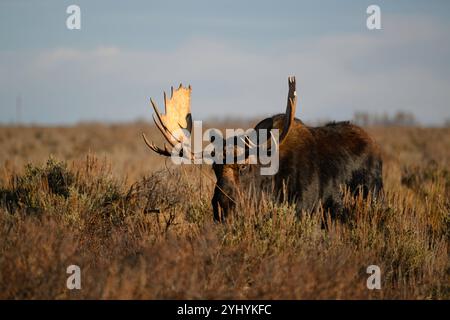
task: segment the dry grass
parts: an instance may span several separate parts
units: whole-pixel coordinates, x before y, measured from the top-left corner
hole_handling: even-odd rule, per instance
[[[267,199],[256,203],[250,199],[241,201],[239,214],[226,224],[213,224],[210,200],[213,184],[212,173],[207,166],[178,168],[170,165],[168,171],[161,159],[147,151],[139,136],[141,131],[156,132],[143,123],[125,125],[88,124],[65,128],[4,127],[0,128],[0,268],[0,298],[8,299],[115,298],[151,299],[156,298],[321,299],[325,298],[376,299],[449,299],[450,181],[450,129],[412,128],[369,128],[382,147],[384,154],[385,200],[377,203],[347,197],[345,202],[350,214],[348,223],[333,223],[329,230],[321,229],[320,212],[305,213],[300,217],[295,216],[295,208],[286,203],[276,204]],[[366,288],[366,267],[372,264],[380,265],[382,272],[382,290],[371,291]],[[72,264],[80,265],[82,274],[82,289],[70,291],[66,287],[66,267]]]

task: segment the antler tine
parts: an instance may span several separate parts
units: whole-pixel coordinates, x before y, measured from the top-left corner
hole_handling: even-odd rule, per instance
[[[246,136],[245,138],[240,137],[240,139],[247,147],[252,148],[258,146],[254,143]]]
[[[150,101],[156,114],[159,121],[159,123],[155,118],[153,114],[153,119],[158,128],[164,136],[169,143],[174,147],[174,143],[171,141],[171,137],[168,134],[169,130],[166,127],[162,119],[162,117],[159,109],[154,101],[150,97]],[[171,132],[170,134],[177,142],[181,142],[173,136]],[[164,91],[164,100],[166,103],[166,95]]]
[[[167,128],[163,120],[159,109],[154,101],[150,98],[151,103],[159,121],[159,124],[156,120],[154,116],[153,115],[153,119],[158,128],[164,136],[166,139],[172,146],[173,147],[174,145],[173,140],[172,142],[171,137],[179,143],[181,143],[181,141],[174,136]],[[166,93],[164,91],[164,98],[165,106],[167,101],[166,97]],[[170,133],[170,137],[169,135],[168,133]]]
[[[295,76],[291,76],[289,77],[288,78],[288,84],[289,88],[287,105],[286,109],[284,126],[279,141],[281,143],[287,135],[294,121],[295,117],[296,105],[297,101],[296,86],[296,81]]]
[[[279,149],[278,148],[278,145],[276,140],[271,130],[270,132],[271,136],[271,140],[272,138],[275,146],[275,150]]]
[[[251,146],[254,147],[257,145],[247,137],[246,138],[246,139]]]
[[[166,156],[171,156],[171,153],[167,148],[166,144],[164,144],[164,150],[158,147],[148,140],[144,133],[142,133],[142,138],[143,136],[144,141],[149,148],[153,151],[159,154]]]
[[[161,124],[164,124],[162,120],[161,113],[155,102],[150,97],[150,101],[157,116],[159,121],[160,121]],[[166,100],[165,93],[164,94],[164,100]],[[153,118],[155,121],[154,115]]]
[[[154,116],[153,114],[153,119],[156,125],[162,134],[163,134],[167,141],[168,142],[170,143],[173,148],[175,145],[171,139],[171,138],[175,140],[177,141],[175,142],[181,143],[181,141],[176,138],[165,126],[163,122],[158,122]],[[169,135],[170,133],[170,137]]]

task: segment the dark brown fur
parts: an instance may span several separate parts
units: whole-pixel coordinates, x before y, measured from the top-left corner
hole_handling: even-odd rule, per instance
[[[212,202],[215,220],[222,220],[235,206],[234,200],[242,189],[248,190],[250,185],[254,185],[257,190],[271,191],[276,199],[286,198],[290,201],[296,203],[298,210],[311,210],[321,202],[333,218],[342,212],[342,196],[341,187],[345,186],[355,193],[362,189],[364,197],[371,191],[378,193],[382,188],[382,162],[378,147],[364,130],[348,122],[331,123],[320,127],[306,127],[300,120],[296,119],[288,134],[279,149],[279,172],[273,176],[261,176],[259,165],[214,164],[213,168],[217,178],[217,182]],[[282,129],[285,115],[281,114],[261,121],[255,128],[273,128]]]

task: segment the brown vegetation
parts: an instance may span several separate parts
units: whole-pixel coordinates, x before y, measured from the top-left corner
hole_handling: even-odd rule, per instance
[[[450,299],[450,265],[449,260],[450,212],[450,129],[401,127],[367,129],[383,148],[385,199],[379,202],[345,197],[350,214],[348,223],[332,222],[329,230],[322,229],[319,213],[305,213],[300,217],[296,217],[294,208],[287,203],[277,204],[267,200],[255,203],[250,196],[240,201],[238,215],[223,225],[214,223],[210,201],[214,183],[213,174],[208,165],[176,167],[148,151],[140,138],[140,133],[145,130],[151,137],[159,137],[156,130],[144,122],[124,125],[83,124],[72,127],[0,127],[0,298],[12,299],[111,298],[190,298],[321,299],[325,298]],[[373,264],[380,265],[382,273],[382,290],[367,290],[366,285],[366,267]],[[72,264],[80,265],[82,275],[82,289],[69,291],[66,287],[66,267]],[[234,123],[222,127],[237,127]]]

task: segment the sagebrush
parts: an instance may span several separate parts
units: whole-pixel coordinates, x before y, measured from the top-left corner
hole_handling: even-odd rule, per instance
[[[250,194],[238,202],[239,213],[225,223],[213,223],[210,199],[213,187],[213,174],[207,166],[174,166],[148,154],[140,141],[136,139],[143,123],[125,125],[81,125],[70,128],[0,128],[1,161],[3,169],[0,180],[0,299],[129,299],[187,298],[236,299],[449,299],[450,182],[449,161],[450,129],[404,128],[368,128],[382,148],[385,165],[384,175],[385,187],[383,199],[372,200],[345,196],[345,204],[348,214],[346,222],[332,221],[325,230],[322,223],[323,211],[304,212],[299,216],[292,204],[272,202],[269,196],[255,202]],[[373,264],[380,266],[382,273],[382,290],[368,290],[366,286],[366,267]],[[82,275],[82,290],[68,290],[66,268],[72,264],[80,265]]]

